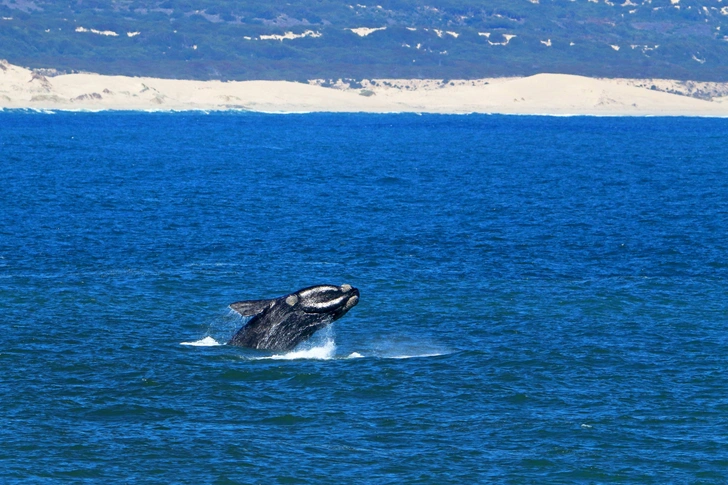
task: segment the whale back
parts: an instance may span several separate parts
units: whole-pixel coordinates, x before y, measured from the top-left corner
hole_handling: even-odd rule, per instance
[[[229,344],[251,348],[273,350],[289,350],[310,337],[313,333],[331,323],[334,318],[325,314],[308,314],[300,310],[291,309],[284,301],[277,301],[271,306],[265,308],[262,312],[257,314],[231,338]]]

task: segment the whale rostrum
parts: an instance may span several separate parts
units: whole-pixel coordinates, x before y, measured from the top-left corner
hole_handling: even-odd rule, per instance
[[[241,301],[231,304],[230,308],[243,316],[254,317],[234,335],[227,344],[257,349],[284,351],[292,349],[315,333],[343,316],[359,302],[359,290],[347,284],[341,286],[325,285],[312,286],[277,298],[262,300],[251,300]]]

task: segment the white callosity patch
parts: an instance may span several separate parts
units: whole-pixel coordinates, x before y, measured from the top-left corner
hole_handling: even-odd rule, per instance
[[[315,312],[328,310],[343,306],[347,310],[353,307],[358,301],[358,297],[346,294],[353,289],[350,284],[345,284],[340,287],[323,285],[297,292],[300,299],[301,305],[304,311]]]
[[[332,300],[323,300],[321,301],[311,300],[304,298],[304,302],[303,305],[305,311],[307,309],[312,310],[324,310],[329,308],[333,308],[344,304],[346,298],[345,296],[341,296],[337,298]]]
[[[321,285],[313,288],[311,288],[298,292],[298,295],[304,300],[312,298],[323,293],[333,292],[339,290],[339,288],[334,286]]]
[[[359,297],[355,295],[349,298],[345,305],[345,310],[347,310],[347,311],[355,306],[358,302]]]

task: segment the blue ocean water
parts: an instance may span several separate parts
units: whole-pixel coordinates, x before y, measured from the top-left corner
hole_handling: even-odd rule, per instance
[[[728,479],[728,120],[679,118],[624,118],[311,114],[302,115],[3,112],[0,123],[0,483],[435,483],[725,483]],[[277,296],[318,283],[351,284],[361,289],[361,302],[343,318],[292,353],[275,355],[221,345],[246,321],[227,310],[230,302]]]

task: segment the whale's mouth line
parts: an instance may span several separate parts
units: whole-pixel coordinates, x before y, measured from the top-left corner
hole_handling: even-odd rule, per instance
[[[329,308],[324,311],[310,311],[302,310],[307,315],[325,315],[332,314],[344,309],[349,309],[354,306],[348,306],[348,300],[341,304],[334,307]]]

